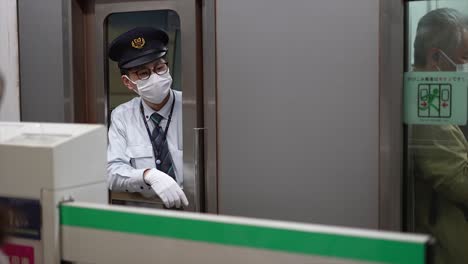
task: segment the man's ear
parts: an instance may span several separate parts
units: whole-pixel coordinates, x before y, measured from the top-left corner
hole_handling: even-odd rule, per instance
[[[136,85],[130,81],[126,75],[122,75],[121,78],[122,82],[124,85],[125,86],[131,91],[134,91],[132,90],[136,89]]]

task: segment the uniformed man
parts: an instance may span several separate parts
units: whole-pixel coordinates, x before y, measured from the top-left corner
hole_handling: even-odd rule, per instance
[[[415,223],[417,232],[429,233],[436,238],[435,255],[435,264],[447,264],[468,263],[468,143],[464,134],[458,125],[414,125],[409,127],[409,165],[414,168],[415,176]],[[465,71],[468,60],[468,17],[456,10],[447,8],[430,11],[419,21],[414,46],[414,71],[446,72]]]
[[[183,182],[182,141],[182,93],[171,89],[172,80],[167,62],[165,58],[167,53],[168,36],[163,30],[147,27],[138,27],[122,34],[111,43],[109,49],[109,58],[117,62],[121,73],[121,79],[124,85],[139,96],[119,106],[112,111],[109,133],[108,158],[108,184],[111,191],[139,193],[146,197],[153,197],[158,196],[168,208],[175,207],[188,206],[188,201],[181,187]]]

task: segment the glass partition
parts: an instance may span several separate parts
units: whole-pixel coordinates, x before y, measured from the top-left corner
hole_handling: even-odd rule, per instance
[[[409,1],[406,5],[406,50],[404,95],[405,107],[405,152],[406,216],[407,231],[432,234],[436,241],[434,255],[435,263],[468,263],[468,150],[466,118],[467,114],[468,60],[468,1]]]

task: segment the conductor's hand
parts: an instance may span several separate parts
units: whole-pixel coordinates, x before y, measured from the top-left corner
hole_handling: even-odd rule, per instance
[[[144,181],[149,185],[150,185],[155,192],[161,199],[167,208],[171,208],[175,206],[176,208],[180,208],[182,204],[186,207],[189,204],[185,194],[174,179],[165,173],[153,168],[145,171],[144,176]]]

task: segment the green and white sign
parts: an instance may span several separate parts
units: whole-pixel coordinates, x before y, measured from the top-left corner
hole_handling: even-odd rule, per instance
[[[405,123],[410,124],[443,125],[449,124],[460,125],[465,125],[467,121],[468,73],[446,72],[407,72],[404,77],[405,81],[404,86],[404,117]]]

